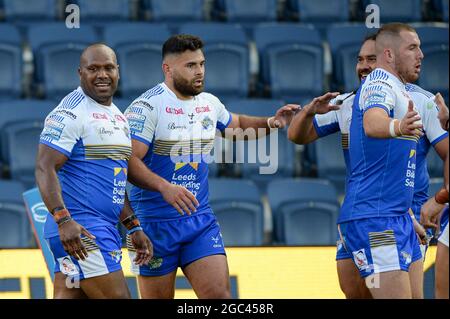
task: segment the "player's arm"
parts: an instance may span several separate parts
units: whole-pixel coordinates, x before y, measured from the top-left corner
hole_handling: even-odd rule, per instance
[[[148,264],[151,259],[153,255],[153,248],[152,244],[150,240],[144,232],[137,217],[134,213],[130,205],[127,194],[125,192],[125,199],[124,206],[120,215],[120,221],[128,231],[127,233],[130,237],[131,241],[133,245],[136,250],[136,256],[133,262],[137,265],[142,266]]]
[[[151,171],[142,160],[147,153],[149,149],[148,145],[136,139],[132,139],[132,154],[128,164],[129,169],[128,176],[128,180],[133,184],[139,187],[152,191],[160,192],[166,202],[173,206],[182,216],[185,211],[189,216],[192,212],[196,212],[196,208],[199,204],[194,195],[188,190],[182,186],[173,184]]]
[[[241,131],[237,131],[233,136],[233,138],[240,139],[250,139],[252,136],[245,133],[248,128],[255,132],[254,137],[257,138],[270,134],[272,128],[283,128],[290,123],[294,114],[300,109],[300,105],[288,104],[278,109],[274,117],[258,117],[241,114],[236,114],[232,113],[232,119],[227,128],[236,129],[241,129]],[[226,133],[224,137],[229,137]]]
[[[297,144],[305,144],[310,143],[319,138],[319,136],[314,125],[314,118],[316,114],[325,114],[331,111],[339,109],[339,106],[330,104],[331,99],[335,98],[340,93],[331,93],[329,92],[324,95],[314,98],[310,103],[303,107],[301,111],[296,114],[293,118],[288,129],[288,139]]]
[[[39,144],[35,173],[36,181],[41,195],[46,206],[57,224],[60,237],[63,246],[66,251],[75,258],[84,260],[88,255],[86,250],[81,241],[80,236],[82,234],[92,239],[96,238],[88,232],[85,228],[77,223],[72,219],[69,211],[65,207],[62,196],[59,180],[57,176],[57,172],[64,164],[68,158],[63,154],[44,144]]]
[[[408,110],[405,115],[401,120],[390,118],[384,108],[378,107],[371,107],[366,110],[363,117],[363,123],[365,134],[370,137],[375,138],[390,138],[405,135],[414,136],[419,136],[423,135],[422,130],[422,124],[414,122],[420,121],[420,116],[414,109],[413,103],[410,99],[408,106]]]

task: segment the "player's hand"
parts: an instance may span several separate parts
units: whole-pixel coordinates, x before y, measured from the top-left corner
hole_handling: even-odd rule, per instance
[[[438,118],[440,122],[441,126],[444,130],[448,131],[449,115],[449,110],[441,94],[437,93],[435,96],[435,102],[437,105],[439,110],[438,114]]]
[[[424,134],[422,129],[423,127],[422,123],[420,122],[421,118],[417,111],[414,110],[414,105],[412,101],[413,100],[409,100],[408,107],[408,111],[400,122],[399,128],[402,135],[415,136],[421,137]]]
[[[272,121],[272,123],[270,123],[271,127],[276,128],[283,128],[291,123],[292,119],[297,112],[301,109],[301,106],[296,104],[288,104],[278,109]]]
[[[415,231],[422,245],[427,245],[428,243],[428,239],[425,228],[414,218],[413,219],[413,223]]]
[[[61,242],[65,251],[73,257],[78,260],[84,260],[89,256],[86,249],[81,241],[80,235],[82,234],[89,238],[93,240],[96,238],[82,226],[73,220],[72,220],[65,223],[58,227],[59,234]]]
[[[338,110],[340,109],[340,105],[330,104],[330,101],[339,95],[339,92],[329,92],[319,97],[315,97],[311,102],[304,107],[304,108],[308,113],[312,115],[319,114],[325,114],[331,111]]]
[[[153,256],[153,246],[150,240],[147,236],[143,231],[136,231],[130,235],[131,242],[133,246],[136,250],[136,256],[133,261],[136,265],[141,266],[147,265],[150,261]]]
[[[188,190],[184,187],[179,185],[169,183],[162,189],[161,193],[165,201],[171,205],[177,210],[180,215],[184,215],[184,213],[191,215],[191,213],[196,212],[196,208],[199,204],[195,196]]]
[[[446,205],[439,204],[435,201],[434,196],[430,198],[429,198],[427,202],[423,205],[421,209],[420,222],[425,228],[433,228],[437,229],[438,227],[437,221],[440,213],[444,207]]]

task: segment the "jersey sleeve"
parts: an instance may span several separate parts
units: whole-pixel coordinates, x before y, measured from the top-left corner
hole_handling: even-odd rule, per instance
[[[323,137],[334,133],[339,131],[340,129],[338,120],[337,113],[336,111],[332,111],[325,114],[316,114],[313,119],[313,124],[317,134],[319,137]]]
[[[232,115],[231,114],[220,100],[212,94],[206,93],[206,95],[207,99],[211,102],[214,108],[217,115],[217,119],[216,128],[222,131],[229,125],[232,119]]]
[[[131,134],[131,138],[138,140],[148,145],[152,143],[154,136],[157,123],[157,108],[151,104],[150,100],[138,99],[131,104],[126,110],[124,114],[128,121],[130,128]]]
[[[422,109],[425,110],[425,114],[421,115],[423,118],[423,124],[425,132],[427,138],[433,146],[448,136],[448,132],[442,129],[440,122],[438,118],[438,107],[435,102],[431,98],[427,98],[424,103],[425,103]]]
[[[395,108],[396,95],[391,85],[383,81],[378,80],[376,83],[368,83],[364,89],[361,95],[361,105],[364,112],[372,108],[376,107],[384,109],[390,116],[390,112]]]
[[[40,136],[40,143],[48,146],[60,152],[66,156],[70,157],[74,146],[81,138],[83,130],[83,122],[82,112],[76,112],[77,114],[59,108],[56,108],[46,117],[43,130]]]

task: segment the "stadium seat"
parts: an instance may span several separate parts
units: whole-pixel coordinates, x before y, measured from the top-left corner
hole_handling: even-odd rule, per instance
[[[422,0],[400,0],[396,1],[384,0],[363,0],[364,10],[369,4],[373,4],[378,6],[380,10],[380,20],[382,23],[395,22],[401,22],[422,21]]]
[[[143,2],[145,9],[149,11],[151,16],[151,19],[156,22],[165,22],[176,23],[176,24],[203,20],[204,12],[205,0],[144,0]]]
[[[49,23],[36,25],[29,29],[28,36],[29,42],[34,55],[36,71],[35,76],[46,96],[52,99],[60,99],[79,86],[79,78],[77,70],[78,69],[81,52],[89,45],[98,41],[98,38],[93,27],[86,25],[78,29],[67,29],[63,23]]]
[[[418,81],[418,85],[427,90],[434,93],[440,92],[448,104],[449,98],[449,73],[447,72],[449,65],[449,47],[448,43],[434,46],[428,46],[422,47],[422,51],[425,57],[421,66],[421,73]]]
[[[255,140],[247,141],[237,141],[231,146],[234,150],[235,161],[240,164],[235,166],[243,177],[251,179],[256,183],[260,190],[264,192],[267,183],[275,177],[289,177],[293,176],[294,168],[294,145],[288,141],[286,130],[279,130],[275,140],[272,140],[270,136]],[[279,108],[285,104],[282,100],[260,99],[244,99],[230,101],[226,106],[228,110],[233,113],[267,117],[273,116]],[[259,169],[270,165],[277,165],[277,169],[275,173],[269,174],[262,174],[263,170]],[[277,145],[270,145],[272,141],[278,143]]]
[[[119,109],[123,114],[128,107],[133,102],[134,98],[115,98],[114,97],[113,102]]]
[[[287,0],[287,7],[292,10],[301,22],[312,23],[328,23],[345,22],[349,20],[349,0],[337,0],[333,1],[325,0]]]
[[[343,24],[335,24],[329,26],[327,33],[327,40],[331,51],[333,68],[333,79],[331,82],[331,86],[333,90],[337,90],[343,92],[349,92],[355,90],[359,85],[359,81],[355,69],[356,69],[357,57],[362,44],[365,37],[372,33],[377,32],[366,28],[364,24],[348,23]]]
[[[109,0],[105,2],[104,0],[77,0],[78,4],[80,8],[81,20],[94,23],[101,21],[125,21],[130,19],[131,13],[131,1],[125,0]]]
[[[444,165],[442,160],[434,149],[430,149],[426,158],[428,171],[430,178],[441,178],[443,175],[443,169]]]
[[[448,44],[449,34],[449,25],[446,23],[415,23],[411,24],[415,29],[420,38],[421,44],[421,48],[430,46],[434,46],[444,44]]]
[[[332,182],[338,191],[339,194],[345,194],[346,167],[343,155],[341,140],[342,136],[341,133],[336,133],[319,139],[315,143],[318,177],[321,178],[327,179]]]
[[[120,74],[121,78],[119,82],[120,89],[122,97],[130,97],[134,99],[144,92],[158,83],[162,82],[164,78],[161,66],[162,62],[161,51],[163,43],[170,37],[170,32],[166,24],[132,23],[125,24],[113,24],[104,29],[104,37],[105,43],[112,47],[116,52],[120,68]]]
[[[32,21],[55,20],[58,15],[57,8],[58,10],[58,0],[35,0],[31,1],[27,0],[3,0],[4,4],[4,9],[5,19],[8,21],[29,22],[31,19]]]
[[[0,216],[3,221],[0,225],[0,249],[7,248],[25,248],[30,246],[31,234],[30,224],[28,220],[22,198],[22,194],[25,190],[24,186],[18,181],[6,180],[0,180]]]
[[[263,209],[260,197],[256,187],[252,182],[248,181],[224,178],[221,179],[209,178],[209,202],[220,224],[224,242],[226,246],[255,246],[262,245],[263,241]]]
[[[22,67],[23,63],[22,59],[21,38],[18,30],[13,24],[0,24],[0,100],[16,98],[21,95],[22,87]]]
[[[337,196],[336,191],[332,185],[327,180],[301,178],[303,179],[289,179],[272,181],[268,186],[268,197],[274,220],[274,232],[275,238],[279,243],[283,243],[287,245],[334,245],[337,237],[336,222],[340,207],[337,201]]]
[[[323,86],[323,55],[322,42],[319,33],[312,26],[306,25],[268,23],[270,24],[261,24],[254,28],[254,37],[260,58],[262,80],[262,84],[265,92],[269,91],[272,98],[282,99],[290,103],[298,103],[302,104],[314,96],[322,94]]]
[[[14,162],[17,160],[17,163],[12,163],[14,171],[14,176],[16,176],[17,168],[23,166],[22,162],[27,162],[29,167],[34,166],[35,158],[35,147],[37,147],[37,140],[26,141],[20,144],[9,145],[9,141],[6,135],[6,130],[11,130],[10,126],[21,125],[24,123],[35,123],[33,122],[43,123],[45,118],[50,111],[56,107],[56,103],[52,101],[38,100],[12,100],[0,102],[0,162],[6,163],[6,171],[11,171],[9,158],[14,158]],[[25,157],[15,159],[14,155],[17,152],[32,152]],[[34,179],[28,179],[31,184]],[[29,143],[35,143],[30,147]],[[12,151],[14,154],[9,153]]]
[[[214,9],[219,17],[229,22],[252,23],[274,21],[277,19],[277,0],[248,0],[244,1],[238,0],[216,0]]]
[[[205,91],[209,92],[216,95],[221,99],[240,98],[247,97],[249,88],[249,52],[247,40],[244,30],[239,25],[233,24],[203,23],[190,23],[181,26],[179,32],[198,36],[203,40],[205,45],[203,50],[206,60]]]

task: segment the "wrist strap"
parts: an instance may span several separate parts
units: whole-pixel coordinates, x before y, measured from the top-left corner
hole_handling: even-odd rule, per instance
[[[137,231],[143,231],[143,228],[139,226],[137,226],[133,228],[129,230],[128,230],[127,234],[130,235]]]
[[[131,230],[132,228],[140,226],[140,223],[136,215],[132,214],[123,220],[122,223],[128,230]]]
[[[68,210],[64,207],[58,207],[52,210],[53,213],[52,214],[56,223],[63,218],[68,217],[70,218],[71,216]]]
[[[396,119],[392,119],[389,124],[389,130],[391,137],[396,137],[398,136],[395,131],[395,122],[399,121]]]

